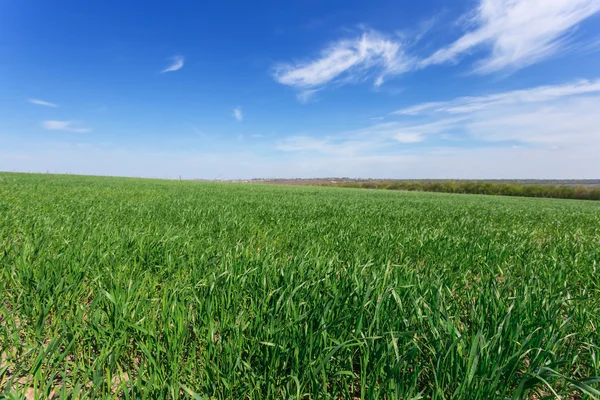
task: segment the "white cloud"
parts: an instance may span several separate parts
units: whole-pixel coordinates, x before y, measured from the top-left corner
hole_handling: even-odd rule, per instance
[[[236,120],[240,122],[243,121],[243,115],[241,107],[238,107],[233,110],[233,115]]]
[[[600,96],[571,98],[558,101],[552,101],[539,105],[522,106],[516,105],[494,107],[483,111],[473,113],[464,128],[472,138],[489,142],[511,141],[526,144],[532,144],[550,148],[583,147],[594,149],[600,154],[600,136],[598,129],[600,125],[600,116],[597,111],[600,107]],[[600,173],[600,167],[595,169]]]
[[[90,128],[82,127],[78,127],[76,122],[70,121],[47,120],[41,122],[42,127],[48,130],[67,131],[67,132],[82,133],[90,132],[91,130]]]
[[[362,80],[377,71],[376,85],[382,83],[385,76],[399,74],[408,70],[410,62],[405,55],[400,42],[387,38],[375,31],[367,31],[357,38],[340,40],[331,44],[314,59],[303,62],[276,65],[274,77],[279,83],[304,90],[318,88],[328,83],[342,80],[346,82]]]
[[[596,0],[480,0],[480,4],[471,21],[475,27],[450,45],[437,51],[431,56],[420,62],[420,67],[456,61],[461,56],[480,46],[485,46],[491,49],[489,57],[479,62],[475,69],[482,74],[506,69],[518,69],[540,61],[554,55],[563,48],[568,35],[574,27],[600,10],[600,1]]]
[[[381,75],[377,77],[374,83],[374,86],[377,87],[381,86],[384,82],[384,77]]]
[[[600,0],[479,0],[477,8],[468,14],[468,30],[459,39],[435,52],[429,57],[420,59],[406,52],[406,48],[414,48],[416,43],[421,39],[420,34],[388,36],[373,30],[363,32],[359,37],[339,40],[330,44],[316,57],[305,61],[279,64],[274,69],[273,78],[278,82],[301,90],[297,97],[302,102],[307,102],[315,89],[319,90],[327,85],[360,82],[372,77],[375,88],[381,86],[388,78],[405,72],[438,64],[457,62],[464,56],[478,51],[489,52],[475,64],[475,71],[482,73],[515,70],[542,61],[564,50],[576,27],[582,22],[600,11]],[[425,32],[437,22],[434,18],[426,26]]]
[[[462,97],[445,102],[426,103],[403,109],[393,113],[403,115],[420,115],[420,118],[426,118],[428,122],[417,129],[422,129],[426,124],[438,127],[437,133],[446,138],[456,137],[457,132],[472,143],[492,142],[496,143],[511,142],[521,145],[552,148],[579,148],[593,149],[600,154],[600,135],[598,129],[600,123],[600,83],[599,79],[590,81],[583,80],[574,83],[551,86],[544,86],[475,97]]]
[[[27,101],[33,104],[43,106],[50,107],[54,107],[54,108],[58,107],[58,105],[54,103],[48,102],[42,100],[31,98]]]
[[[171,64],[161,71],[161,73],[171,72],[176,71],[180,69],[184,66],[184,57],[182,56],[174,56],[171,58],[172,62]]]
[[[459,114],[468,113],[492,107],[501,105],[537,103],[541,103],[550,101],[565,97],[589,94],[600,93],[600,79],[590,81],[588,80],[580,80],[575,82],[559,85],[550,85],[493,94],[482,96],[472,96],[462,97],[446,102],[429,102],[416,105],[396,111],[392,114],[405,115],[415,115],[434,112],[443,112],[453,114]]]

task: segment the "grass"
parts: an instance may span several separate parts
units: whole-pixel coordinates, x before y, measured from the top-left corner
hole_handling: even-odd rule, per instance
[[[437,399],[598,398],[600,369],[600,278],[600,202],[344,189],[1,173],[0,180],[0,391],[7,398],[43,398],[348,399]]]

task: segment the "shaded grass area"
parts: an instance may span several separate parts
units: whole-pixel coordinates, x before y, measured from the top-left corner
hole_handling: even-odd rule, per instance
[[[353,399],[463,398],[468,399],[537,398],[598,398],[600,367],[600,284],[597,278],[600,255],[600,203],[593,202],[338,189],[42,175],[0,174],[0,393],[15,399],[24,394],[58,398]]]
[[[514,183],[500,183],[485,181],[384,181],[370,181],[323,183],[318,185],[326,186],[352,188],[375,189],[410,191],[475,194],[510,196],[525,197],[571,199],[588,200],[600,200],[600,189],[581,185],[526,184]]]

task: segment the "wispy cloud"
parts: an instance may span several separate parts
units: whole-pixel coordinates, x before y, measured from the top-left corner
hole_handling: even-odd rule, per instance
[[[233,115],[235,119],[239,122],[243,121],[243,115],[241,107],[238,107],[233,110]]]
[[[37,105],[49,107],[53,107],[55,108],[59,106],[57,104],[41,100],[32,98],[31,98],[27,100],[29,101],[27,102]]]
[[[172,62],[166,68],[161,71],[161,73],[172,72],[180,70],[184,65],[184,57],[179,55],[171,57]]]
[[[366,128],[340,133],[319,138],[307,135],[296,135],[278,141],[275,146],[277,150],[288,152],[314,152],[326,154],[352,156],[362,154],[371,154],[398,146],[407,147],[424,141],[431,136],[449,129],[457,123],[462,118],[449,118],[445,120],[419,124],[407,124],[400,122],[389,122],[376,124]]]
[[[432,122],[421,123],[417,124],[408,124],[404,122],[389,122],[381,123],[359,130],[352,132],[353,134],[368,138],[378,138],[381,140],[387,140],[391,142],[406,144],[412,144],[422,142],[431,136],[445,131],[455,126],[464,119],[460,117],[454,117]]]
[[[482,141],[493,142],[513,141],[518,143],[529,144],[556,149],[573,148],[580,148],[593,149],[600,155],[600,137],[597,130],[600,125],[600,116],[597,112],[600,107],[600,96],[560,99],[539,105],[532,105],[528,107],[518,106],[501,106],[472,114],[465,128],[471,137]]]
[[[275,149],[286,152],[303,152],[350,156],[366,150],[371,147],[371,143],[359,140],[353,140],[342,137],[331,137],[319,138],[303,135],[299,135],[286,138],[281,140],[276,143]]]
[[[436,107],[441,106],[446,103],[440,102],[426,102],[401,109],[394,112],[391,114],[404,115],[417,115],[425,111],[429,111],[436,108]]]
[[[588,80],[581,80],[574,82],[560,85],[546,86],[525,89],[492,94],[484,96],[474,96],[462,97],[444,102],[431,102],[419,104],[396,111],[392,114],[403,115],[415,115],[436,112],[443,112],[453,114],[458,114],[469,113],[501,105],[539,103],[547,102],[564,97],[595,93],[600,93],[600,79],[590,81]]]
[[[298,93],[297,96],[298,101],[304,104],[308,103],[318,91],[317,89],[308,89],[310,90],[305,90]]]
[[[408,70],[410,62],[405,56],[401,43],[386,37],[377,31],[368,31],[356,38],[340,40],[329,45],[316,57],[308,61],[276,65],[273,75],[276,81],[282,84],[290,86],[306,91],[317,89],[328,83],[340,81],[348,82],[353,81],[361,81],[369,77],[375,77],[375,85],[381,84],[385,76],[399,74]]]
[[[490,49],[491,54],[476,65],[476,72],[487,73],[507,69],[518,69],[535,63],[552,56],[563,48],[571,29],[600,10],[600,0],[481,0],[472,18],[471,25],[475,27],[450,45],[439,50],[419,63],[419,67],[454,62],[461,56],[483,46]]]
[[[600,109],[600,79],[588,81],[584,80],[560,85],[535,87],[526,89],[492,94],[485,96],[461,97],[444,102],[426,103],[403,109],[394,113],[404,118],[408,115],[418,115],[421,120],[426,119],[427,123],[441,127],[440,136],[451,137],[462,134],[473,144],[484,142],[521,144],[546,147],[561,146],[572,148],[594,149],[600,153],[600,136],[597,128],[600,124],[600,114],[595,110]]]
[[[78,123],[73,121],[46,120],[41,122],[42,128],[49,130],[62,131],[78,133],[84,133],[92,131],[90,128],[78,126]]]
[[[364,31],[359,37],[342,39],[329,44],[316,56],[304,61],[279,64],[274,67],[273,77],[277,82],[301,90],[297,97],[300,102],[307,102],[316,90],[320,90],[329,85],[339,85],[372,79],[376,88],[392,77],[410,71],[435,65],[459,62],[465,55],[474,55],[476,60],[474,70],[479,73],[488,73],[500,71],[513,71],[552,57],[565,49],[567,43],[574,42],[574,29],[584,21],[600,11],[600,0],[478,0],[477,7],[461,19],[468,21],[466,31],[459,39],[441,48],[427,58],[411,54],[417,42],[422,39],[422,33],[388,35],[372,30]],[[425,33],[438,22],[433,18],[425,27]]]

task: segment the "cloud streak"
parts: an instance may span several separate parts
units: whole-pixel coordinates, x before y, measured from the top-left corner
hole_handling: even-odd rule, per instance
[[[594,80],[581,80],[571,83],[559,85],[550,85],[533,88],[505,92],[481,96],[467,96],[444,102],[431,102],[419,104],[393,112],[392,114],[401,115],[417,115],[431,113],[438,113],[461,114],[474,112],[501,105],[510,105],[536,103],[541,103],[550,101],[565,97],[589,94],[600,93],[600,79]]]
[[[28,99],[28,102],[32,104],[48,107],[52,107],[54,108],[58,107],[58,105],[54,103],[49,102],[38,99],[37,99],[32,98]]]
[[[471,21],[475,27],[450,45],[437,51],[431,56],[421,61],[418,65],[422,68],[435,64],[443,64],[457,61],[458,57],[484,46],[490,50],[489,56],[476,64],[475,71],[481,73],[488,73],[508,69],[519,69],[551,57],[563,48],[568,35],[575,26],[600,11],[600,1],[594,0],[481,0]]]
[[[47,130],[60,131],[70,132],[77,133],[86,133],[91,131],[91,128],[76,126],[78,125],[76,122],[70,121],[46,120],[41,122],[42,127]]]
[[[161,71],[161,73],[172,72],[180,70],[184,65],[184,61],[185,61],[183,56],[174,56],[172,58],[171,57],[172,63],[167,66],[166,68]]]

